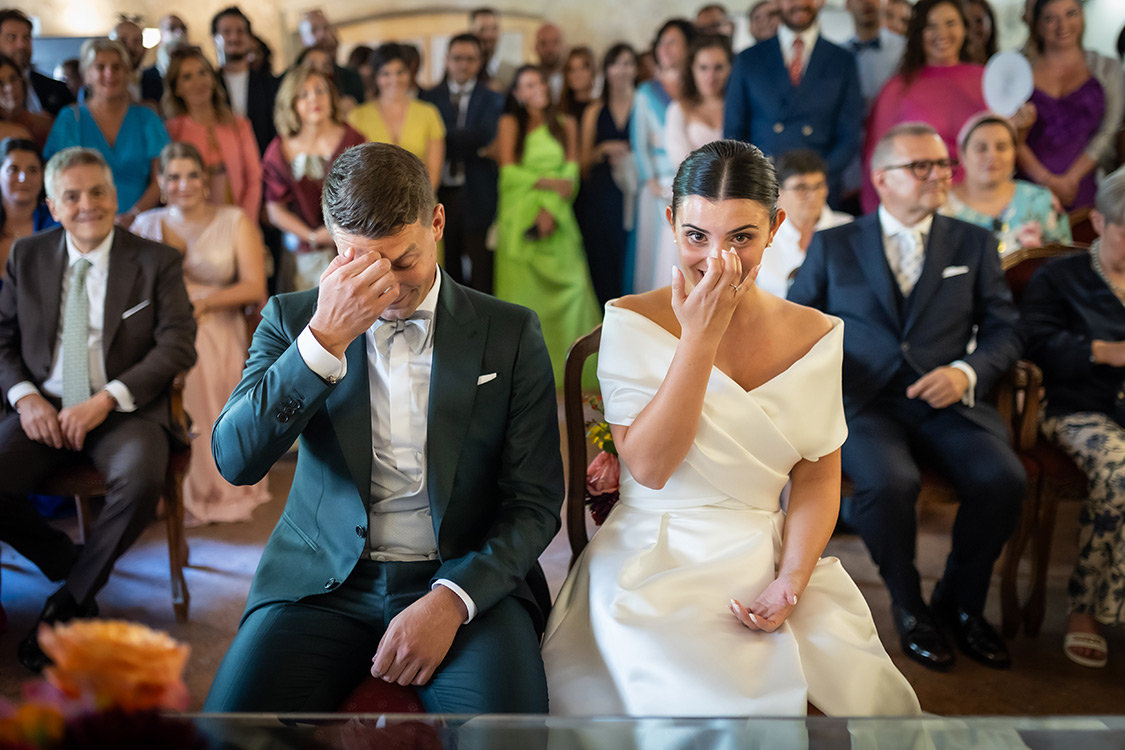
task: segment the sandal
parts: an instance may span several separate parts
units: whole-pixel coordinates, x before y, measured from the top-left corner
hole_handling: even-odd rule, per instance
[[[1101,635],[1085,632],[1067,632],[1064,638],[1064,653],[1069,660],[1081,666],[1093,668],[1101,668],[1106,666],[1108,659],[1108,652],[1106,639]],[[1071,649],[1083,648],[1101,652],[1101,657],[1089,657],[1077,654]]]

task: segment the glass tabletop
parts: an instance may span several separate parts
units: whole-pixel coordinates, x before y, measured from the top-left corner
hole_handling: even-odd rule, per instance
[[[696,719],[603,717],[580,719],[534,716],[346,715],[198,715],[183,716],[198,743],[193,746],[227,750],[299,750],[324,748],[418,750],[470,749],[531,750],[624,750],[646,748],[674,750],[748,749],[953,750],[976,748],[1051,750],[1103,750],[1125,748],[1125,716],[1091,717],[967,717],[877,718],[716,718]]]

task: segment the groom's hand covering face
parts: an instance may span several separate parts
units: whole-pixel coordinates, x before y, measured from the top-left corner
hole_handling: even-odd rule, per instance
[[[349,245],[343,245],[338,256],[334,258],[320,278],[317,308],[309,324],[310,330],[322,346],[336,357],[342,357],[348,345],[371,326],[399,295],[399,286],[390,261],[375,252],[365,251]]]

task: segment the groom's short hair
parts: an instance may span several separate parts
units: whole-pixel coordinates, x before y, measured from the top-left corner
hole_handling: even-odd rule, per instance
[[[427,168],[417,156],[395,145],[383,143],[366,143],[348,149],[336,159],[323,184],[322,209],[326,227],[332,232],[339,231],[373,239],[396,235],[406,226],[422,220],[428,222],[434,210],[435,198]]]

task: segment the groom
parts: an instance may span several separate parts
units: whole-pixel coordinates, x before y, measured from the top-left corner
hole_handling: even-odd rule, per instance
[[[547,352],[535,314],[458,285],[437,268],[436,249],[446,222],[421,161],[397,146],[370,143],[350,149],[337,159],[323,185],[322,210],[339,252],[315,290],[271,298],[254,338],[244,376],[213,428],[213,453],[221,473],[236,485],[258,482],[299,436],[300,453],[287,505],[261,557],[240,628],[220,667],[204,707],[206,711],[333,711],[368,672],[387,681],[416,686],[427,713],[547,712],[547,695],[539,642],[550,600],[537,558],[557,532],[563,488],[554,382]]]

